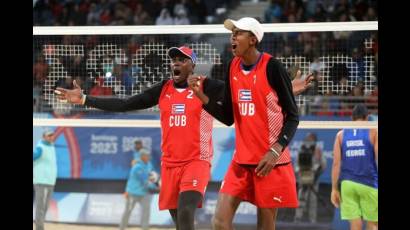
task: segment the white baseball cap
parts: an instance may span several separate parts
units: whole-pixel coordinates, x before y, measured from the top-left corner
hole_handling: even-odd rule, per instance
[[[256,37],[259,43],[262,39],[264,34],[261,24],[255,19],[250,17],[245,17],[236,21],[231,19],[226,19],[224,22],[224,27],[229,30],[232,31],[235,27],[239,29],[249,31],[253,33]]]

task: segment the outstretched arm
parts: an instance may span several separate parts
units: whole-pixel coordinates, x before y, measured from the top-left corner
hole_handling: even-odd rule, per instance
[[[101,97],[87,96],[83,94],[81,89],[74,79],[73,83],[74,87],[75,88],[71,90],[62,88],[57,88],[55,92],[59,100],[74,104],[79,104],[88,106],[108,111],[121,112],[132,110],[137,110],[149,108],[157,104],[158,102],[162,87],[166,81],[165,80],[156,84],[142,93],[125,98],[111,97]]]

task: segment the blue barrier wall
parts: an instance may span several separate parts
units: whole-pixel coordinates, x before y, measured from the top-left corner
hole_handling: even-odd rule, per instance
[[[133,142],[137,139],[142,140],[144,146],[152,151],[152,159],[155,169],[159,173],[161,152],[160,148],[161,138],[161,133],[160,128],[116,128],[76,127],[72,128],[68,127],[54,127],[58,135],[56,142],[56,146],[58,157],[58,178],[106,179],[126,179],[130,168],[130,162],[132,158]],[[234,129],[230,127],[224,128],[214,128],[213,132],[214,150],[214,157],[212,163],[212,181],[221,181],[223,178],[231,160],[235,144],[235,134]],[[322,149],[327,161],[327,168],[320,178],[320,182],[325,183],[330,183],[330,173],[332,161],[332,152],[335,134],[339,130],[318,129],[316,130],[298,129],[289,147],[291,151],[292,158],[295,160],[303,140],[308,132],[315,132],[318,137],[318,144]],[[158,115],[123,115],[100,115],[86,116],[82,118],[135,119],[158,119]],[[41,137],[41,133],[44,127],[33,127],[33,147]],[[319,119],[316,117],[308,117],[302,117],[302,120],[306,120]],[[340,120],[340,117],[325,117],[334,120]],[[342,120],[348,120],[346,117]]]

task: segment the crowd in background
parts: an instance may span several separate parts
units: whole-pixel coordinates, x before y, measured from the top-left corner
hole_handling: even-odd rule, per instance
[[[378,93],[377,80],[378,42],[377,33],[344,31],[344,32],[310,33],[266,33],[260,48],[278,57],[289,58],[293,56],[303,56],[310,63],[309,70],[315,74],[315,83],[304,95],[315,96],[310,103],[318,108],[313,113],[317,115],[349,115],[351,103],[362,102],[369,103],[371,112],[377,112],[377,100]],[[200,0],[33,0],[33,26],[129,25],[172,25],[222,23],[223,17],[218,17],[217,8],[226,7],[228,12],[240,4],[235,0],[204,1]],[[289,1],[281,0],[270,0],[268,9],[257,19],[266,23],[350,21],[370,21],[377,20],[377,6],[376,1],[352,0],[293,0]],[[68,70],[69,77],[56,83],[56,86],[69,87],[72,80],[76,79],[90,95],[113,95],[117,94],[115,89],[104,84],[104,76],[98,76],[92,72],[93,78],[87,78],[90,74],[86,69],[86,57],[74,56],[61,57],[60,61]],[[110,71],[122,84],[122,91],[127,95],[132,94],[131,89],[141,82],[134,81],[131,72],[136,71],[132,61],[132,56],[148,39],[129,36],[122,40],[121,46],[126,52],[128,63],[116,64],[111,65]],[[50,67],[42,52],[44,41],[34,41],[33,72],[33,111],[41,111],[41,96],[44,92],[42,87],[49,71]],[[333,87],[324,87],[320,84],[324,82],[321,72],[323,61],[319,58],[325,55],[345,55],[351,57],[351,62],[356,66],[358,71],[353,75],[359,77],[353,81],[355,85],[349,84],[351,73],[347,65],[342,63],[335,63],[328,73]],[[62,44],[85,44],[86,53],[102,41],[98,36],[63,36],[55,40]],[[226,65],[232,55],[230,51],[230,45],[226,44],[225,48],[221,53],[222,65],[214,65],[211,72],[211,77],[223,78],[222,72],[226,71]],[[369,89],[364,83],[369,67],[365,58],[370,55],[374,57],[374,87]],[[170,37],[159,36],[158,41],[172,43],[165,46],[175,45]],[[159,62],[155,56],[144,61]],[[101,72],[106,72],[105,67],[100,64]],[[344,100],[336,96],[344,96],[349,99]],[[159,67],[158,63],[151,64]],[[206,36],[199,39],[206,40]],[[372,110],[374,104],[376,108]]]

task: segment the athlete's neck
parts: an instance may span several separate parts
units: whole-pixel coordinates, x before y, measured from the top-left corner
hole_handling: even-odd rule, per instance
[[[182,81],[184,82],[180,82],[178,83],[174,82],[174,87],[177,88],[187,88],[188,86],[188,85],[187,81]]]
[[[250,49],[244,56],[242,56],[241,60],[243,65],[249,66],[255,64],[257,62],[260,55],[260,53],[257,49],[253,48],[254,49]]]

